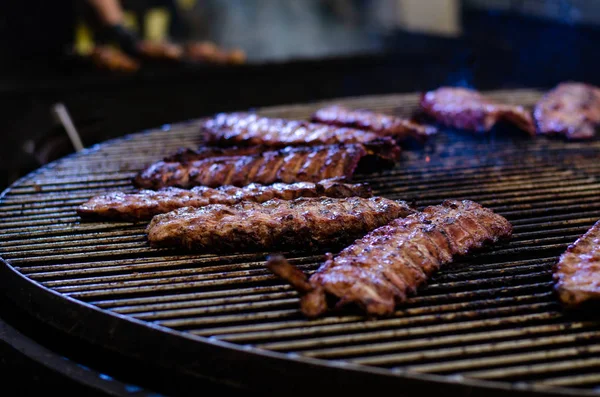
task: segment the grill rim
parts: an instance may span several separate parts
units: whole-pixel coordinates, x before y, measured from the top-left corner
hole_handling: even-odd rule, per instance
[[[202,378],[209,377],[218,381],[262,390],[266,387],[278,386],[282,392],[290,392],[290,386],[296,390],[314,391],[314,385],[339,392],[343,388],[349,391],[365,390],[371,392],[379,388],[386,391],[389,386],[402,387],[405,392],[426,393],[440,391],[450,391],[452,395],[468,395],[505,396],[507,392],[517,396],[598,396],[598,392],[591,389],[579,389],[567,387],[547,386],[535,383],[495,381],[405,371],[392,371],[387,369],[285,353],[241,346],[234,343],[184,332],[107,310],[62,294],[47,287],[21,273],[6,260],[0,256],[0,284],[4,294],[20,308],[37,319],[68,335],[109,350],[113,353],[122,353],[129,358],[151,360],[158,370],[170,369],[161,362],[166,356],[170,358],[174,367],[182,367],[181,357],[202,351],[213,352],[227,372],[216,376],[206,372],[195,372],[190,375]],[[94,153],[105,147],[137,137],[181,127],[189,127],[203,119],[199,118],[169,124],[111,139],[63,157],[41,167],[18,179],[0,194],[0,202],[12,192],[12,188],[26,181],[36,184],[35,177],[62,164]],[[404,93],[388,95],[338,98],[301,104],[281,105],[256,109],[260,111],[277,112],[289,106],[325,105],[342,101],[349,103],[376,98],[411,96],[415,93]],[[118,343],[120,339],[132,341],[145,338],[145,345],[159,346],[167,340],[169,356],[145,355],[139,353],[147,350],[133,349],[129,343]],[[254,368],[254,362],[260,367],[268,366],[273,369],[279,369],[278,376],[269,375],[238,377],[249,368]],[[539,91],[536,87],[519,89],[486,91],[493,94],[528,92]],[[202,368],[215,370],[214,361],[208,360]],[[319,381],[314,383],[304,382],[307,376]],[[91,321],[81,328],[81,317]],[[200,354],[189,357],[197,364]],[[111,329],[110,334],[119,338],[107,337],[106,329]],[[296,368],[300,371],[301,379],[296,376]],[[90,328],[90,323],[102,326]],[[232,361],[231,354],[238,355]],[[337,382],[331,379],[344,379]]]
[[[183,332],[106,310],[61,294],[35,282],[20,273],[0,257],[0,283],[6,295],[18,306],[29,314],[60,331],[94,345],[103,347],[114,353],[122,353],[128,358],[150,360],[158,370],[165,370],[191,363],[181,362],[181,357],[212,357],[200,367],[208,371],[199,372],[195,369],[191,376],[214,379],[222,383],[236,384],[240,387],[260,390],[265,387],[277,386],[283,392],[292,387],[296,391],[312,391],[316,385],[334,390],[388,390],[390,386],[400,387],[409,392],[429,393],[443,390],[454,395],[468,395],[505,396],[507,392],[515,396],[598,396],[593,390],[567,388],[526,383],[499,382],[405,371],[392,372],[385,369],[332,360],[326,360],[241,346],[233,343]],[[276,376],[271,373],[258,377],[247,374],[249,368],[258,368],[264,373],[265,368],[278,369]],[[139,354],[147,351],[144,346],[162,346],[169,346],[162,354]],[[210,374],[208,368],[224,368],[227,372],[220,374]],[[138,340],[144,342],[137,348],[129,342]],[[345,382],[332,382],[331,379],[343,379]],[[314,382],[303,382],[304,378],[310,378]],[[302,374],[302,380],[297,377],[298,373]],[[110,337],[106,337],[108,328]],[[82,317],[85,321],[82,327]]]

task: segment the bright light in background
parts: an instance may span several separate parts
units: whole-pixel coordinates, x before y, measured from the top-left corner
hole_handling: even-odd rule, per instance
[[[396,0],[397,6],[397,17],[400,27],[408,31],[420,32],[448,36],[457,36],[461,34],[460,17],[460,0],[425,1],[421,0]]]

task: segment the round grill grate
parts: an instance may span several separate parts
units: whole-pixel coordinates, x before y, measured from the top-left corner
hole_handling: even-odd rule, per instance
[[[505,392],[592,395],[600,384],[600,321],[580,314],[563,314],[552,291],[551,270],[559,255],[600,218],[599,142],[581,143],[540,138],[534,140],[500,128],[487,137],[444,130],[424,148],[406,150],[397,168],[355,178],[371,183],[376,194],[425,206],[450,198],[475,200],[508,218],[515,225],[512,241],[459,261],[438,273],[428,285],[390,318],[370,320],[351,312],[332,314],[317,320],[306,320],[298,311],[297,294],[263,268],[266,252],[217,256],[148,248],[142,224],[106,222],[80,222],[74,208],[92,196],[117,189],[132,190],[130,178],[147,165],[184,146],[195,147],[201,143],[196,122],[191,121],[113,140],[60,160],[25,177],[6,190],[0,202],[0,254],[3,260],[1,284],[17,303],[55,327],[133,357],[193,376],[201,374],[249,387],[278,386],[303,390],[325,381],[337,391],[401,387],[405,390],[445,390],[456,394]],[[351,106],[409,116],[417,107],[417,94],[329,100]],[[306,118],[323,103],[259,109],[263,115],[292,118]],[[541,95],[536,90],[494,91],[488,95],[506,102],[531,106]],[[323,252],[288,252],[304,271],[316,270]]]

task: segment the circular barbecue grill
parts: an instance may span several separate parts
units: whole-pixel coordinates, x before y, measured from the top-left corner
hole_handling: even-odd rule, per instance
[[[144,235],[145,224],[105,222],[80,222],[74,208],[94,195],[114,190],[133,190],[130,180],[140,169],[183,146],[194,147],[202,143],[194,120],[113,140],[60,160],[21,179],[4,192],[0,204],[1,287],[19,306],[47,324],[70,335],[163,372],[176,374],[192,383],[208,378],[243,388],[302,392],[314,390],[357,391],[397,390],[408,394],[442,391],[455,395],[551,394],[556,395],[595,395],[600,384],[600,321],[583,313],[563,313],[552,290],[551,271],[560,254],[600,218],[599,142],[581,143],[541,138],[532,140],[514,131],[498,129],[489,136],[476,136],[455,131],[443,131],[425,147],[406,150],[397,168],[354,178],[371,183],[375,194],[416,203],[420,208],[449,198],[472,199],[507,217],[514,226],[514,236],[509,242],[457,261],[438,273],[422,291],[397,310],[392,318],[370,319],[350,310],[314,320],[305,319],[298,310],[297,293],[264,268],[265,252],[218,256],[149,248]],[[331,100],[327,102],[409,116],[417,108],[417,94]],[[304,119],[325,102],[303,105],[258,109],[263,115]],[[541,95],[537,90],[495,91],[488,95],[506,102],[531,106]],[[303,271],[316,270],[324,252],[286,252]]]

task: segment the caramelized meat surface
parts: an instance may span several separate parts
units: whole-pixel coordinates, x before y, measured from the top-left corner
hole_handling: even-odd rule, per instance
[[[224,48],[219,47],[214,43],[207,41],[195,42],[187,43],[184,47],[186,57],[191,60],[205,63],[218,64],[242,64],[246,62],[246,53],[240,49],[233,49],[229,50]]]
[[[157,247],[180,247],[188,249],[203,249],[213,251],[238,251],[257,249],[277,249],[304,248],[316,246],[329,246],[347,243],[392,220],[414,212],[407,204],[379,197],[367,198],[354,197],[346,198],[321,198],[299,198],[291,201],[275,199],[260,203],[246,201],[233,205],[215,204],[199,208],[184,207],[168,213],[155,216],[147,228],[148,239],[151,245]]]
[[[131,57],[121,50],[105,45],[95,46],[89,56],[93,63],[98,67],[102,69],[107,69],[112,71],[127,72],[134,72],[140,69],[141,65],[136,59]]]
[[[175,61],[181,59],[184,53],[183,48],[177,44],[165,41],[159,42],[148,40],[141,40],[138,44],[138,51],[140,56],[147,59]]]
[[[600,125],[600,88],[582,83],[567,82],[560,84],[555,88],[547,93],[536,105],[534,112],[539,134],[552,135],[563,135],[570,139],[589,139],[594,137],[596,128]]]
[[[555,290],[557,291],[560,300],[566,307],[575,307],[579,306],[585,302],[600,299],[600,220],[595,225],[576,241],[568,247],[567,251],[562,255],[554,269]]]
[[[338,105],[334,105],[317,110],[312,116],[311,120],[315,122],[343,127],[348,127],[371,131],[380,136],[389,136],[400,142],[405,141],[409,138],[422,143],[437,132],[435,128],[418,124],[410,120],[390,115],[360,109],[354,110]]]
[[[353,196],[364,197],[371,197],[371,188],[366,184],[347,184],[335,179],[315,183],[307,182],[301,182],[290,184],[277,183],[272,185],[251,184],[244,187],[224,186],[215,189],[203,186],[197,186],[190,190],[171,187],[156,191],[144,190],[134,193],[115,192],[94,197],[87,202],[78,207],[77,212],[82,218],[101,218],[131,220],[143,220],[150,219],[155,215],[168,212],[178,208],[187,207],[200,207],[212,204],[234,204],[243,201],[252,201],[260,203],[276,198],[284,200],[291,200],[301,197],[314,197],[323,196],[340,198]]]
[[[535,135],[535,126],[532,116],[523,107],[496,103],[476,91],[464,88],[442,87],[436,90],[425,93],[421,99],[420,106],[425,113],[434,118],[441,124],[455,128],[479,132],[487,132],[500,121],[510,123],[533,136]]]
[[[267,185],[279,182],[287,183],[304,182],[316,182],[327,179],[342,177],[350,179],[359,166],[366,168],[392,165],[400,156],[400,148],[389,141],[371,142],[369,145],[356,144],[307,147],[291,147],[259,153],[243,155],[209,157],[192,161],[193,155],[188,154],[185,162],[161,161],[152,165],[138,174],[133,183],[140,188],[157,189],[169,186],[188,188],[201,185],[211,187],[216,187],[225,185],[244,186],[254,182]]]
[[[401,303],[420,286],[426,283],[431,275],[458,255],[463,255],[486,244],[511,235],[513,226],[504,218],[472,201],[459,201],[446,201],[441,205],[428,207],[423,212],[414,214],[402,219],[395,219],[388,224],[374,230],[342,251],[335,258],[329,253],[327,259],[308,280],[302,278],[282,256],[273,256],[266,265],[276,274],[287,279],[301,294],[301,311],[309,317],[320,316],[328,310],[327,295],[338,299],[336,308],[351,303],[356,304],[370,315],[391,315],[397,303]]]
[[[201,124],[201,131],[206,135],[208,143],[225,146],[232,145],[262,145],[272,147],[315,145],[323,145],[343,143],[366,143],[377,139],[378,135],[371,132],[348,128],[341,128],[324,124],[318,124],[300,120],[291,120],[263,117],[250,113],[221,113]]]

